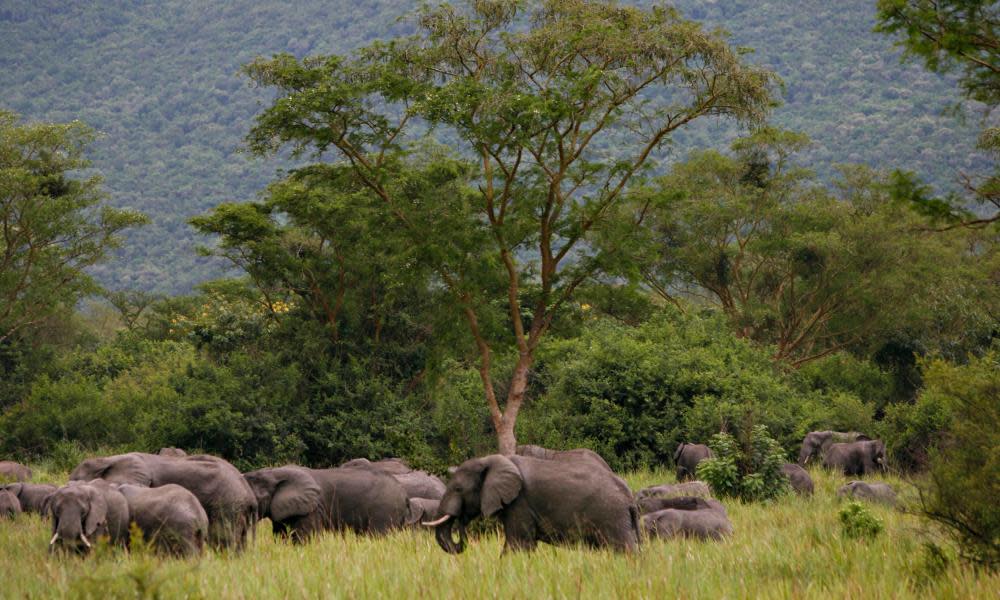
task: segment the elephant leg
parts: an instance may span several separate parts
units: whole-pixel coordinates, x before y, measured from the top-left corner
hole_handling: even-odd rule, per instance
[[[503,554],[516,551],[530,551],[536,549],[538,538],[538,527],[528,512],[508,509],[504,514],[503,521],[505,540]]]

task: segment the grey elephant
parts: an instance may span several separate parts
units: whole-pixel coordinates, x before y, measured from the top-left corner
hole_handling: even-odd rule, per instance
[[[187,452],[181,449],[173,447],[164,447],[159,450],[157,454],[161,456],[165,456],[180,457],[188,456]]]
[[[551,460],[590,460],[608,470],[613,471],[602,456],[592,450],[585,448],[580,448],[562,451],[554,450],[535,445],[518,445],[515,451],[516,455]]]
[[[885,444],[880,440],[871,440],[846,443],[835,443],[831,444],[824,455],[823,462],[825,467],[837,470],[848,476],[857,476],[873,473],[879,470],[884,470],[887,466]]]
[[[703,460],[714,457],[714,454],[708,446],[701,444],[680,443],[673,456],[676,467],[676,476],[678,481],[683,481],[695,478],[697,465]]]
[[[640,500],[649,497],[697,496],[695,497],[711,498],[711,491],[709,485],[702,481],[688,481],[683,483],[671,484],[665,484],[644,488],[636,493],[636,499]]]
[[[812,459],[821,460],[832,443],[846,443],[858,441],[866,441],[871,439],[866,435],[858,432],[848,432],[828,431],[817,431],[809,432],[804,438],[801,447],[797,464],[804,466]]]
[[[409,504],[408,515],[406,521],[406,525],[412,527],[419,526],[422,522],[431,521],[438,517],[440,499],[420,498],[409,498]]]
[[[257,498],[259,518],[270,518],[276,533],[288,536],[295,541],[303,541],[323,531],[348,529],[361,534],[384,534],[405,524],[409,511],[408,499],[402,486],[391,476],[375,468],[345,467],[330,469],[310,469],[293,465],[262,469],[243,474]]]
[[[177,556],[188,556],[201,553],[208,536],[209,522],[206,512],[194,494],[182,487],[174,484],[167,484],[159,487],[151,488],[128,484],[116,485],[118,491],[125,497],[129,508],[130,521],[135,523],[143,533],[144,539],[160,552]]]
[[[695,496],[683,496],[661,497],[652,496],[636,501],[641,514],[647,514],[667,509],[688,510],[716,510],[728,514],[722,503],[714,499]]]
[[[881,503],[893,506],[896,504],[896,493],[891,486],[882,482],[874,482],[852,481],[838,488],[837,496],[843,498],[845,497]]]
[[[667,538],[684,537],[708,540],[721,540],[732,536],[734,531],[733,526],[724,510],[719,503],[718,507],[714,506],[687,508],[668,508],[647,514],[642,517],[643,529],[649,537]],[[676,498],[671,500],[676,501],[682,499]],[[706,501],[700,498],[695,500]]]
[[[531,550],[540,542],[555,544],[580,542],[597,547],[607,547],[620,551],[635,551],[639,544],[638,511],[628,487],[622,480],[607,470],[595,468],[591,460],[561,461],[495,454],[466,461],[454,469],[439,507],[440,518],[423,524],[434,527],[437,541],[447,553],[464,552],[466,537],[465,526],[479,516],[496,516],[503,526],[505,537],[504,551]],[[453,540],[453,526],[458,523],[459,541]]]
[[[786,463],[781,466],[781,471],[789,481],[790,486],[798,495],[811,496],[814,492],[814,483],[809,473],[805,469],[798,465],[793,463]]]
[[[391,475],[402,485],[409,498],[428,498],[439,499],[444,495],[445,485],[441,479],[424,471],[412,469],[404,460],[396,458],[385,459],[373,462],[363,458],[351,460],[343,464],[341,468],[373,468]]]
[[[32,476],[32,472],[30,468],[24,465],[11,461],[0,461],[0,483],[13,482],[25,482],[30,480]]]
[[[42,514],[43,507],[45,498],[56,490],[56,486],[45,484],[16,483],[0,486],[0,489],[4,489],[16,496],[24,512]]]
[[[256,497],[239,471],[225,460],[207,455],[179,457],[162,456],[143,453],[130,453],[106,457],[87,459],[74,469],[70,476],[70,480],[88,480],[98,478],[111,482],[152,487],[175,484],[189,490],[201,503],[209,519],[209,543],[213,546],[242,548],[256,520],[257,506]]]
[[[0,489],[0,519],[10,518],[11,519],[22,513],[22,508],[19,500],[13,493],[5,489]]]
[[[129,538],[129,509],[125,497],[109,483],[101,480],[87,482],[73,481],[58,489],[46,498],[44,511],[52,518],[52,537],[49,542],[50,550],[64,549],[82,553],[88,552],[99,539],[105,537],[114,545],[127,546]]]

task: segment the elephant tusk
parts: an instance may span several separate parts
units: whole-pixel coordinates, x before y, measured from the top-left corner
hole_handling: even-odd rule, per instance
[[[440,525],[448,521],[452,516],[447,514],[442,517],[434,521],[428,522],[422,522],[423,526],[431,527],[435,527]]]
[[[52,545],[58,540],[59,536],[58,532],[56,532],[52,537],[49,543],[50,547]]]
[[[81,533],[81,539],[86,546],[87,548],[91,548],[92,546],[85,534]]]

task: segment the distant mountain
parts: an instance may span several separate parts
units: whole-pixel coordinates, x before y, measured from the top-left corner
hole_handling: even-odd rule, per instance
[[[116,205],[133,207],[151,216],[153,224],[130,235],[127,247],[118,259],[94,272],[108,286],[176,293],[224,272],[224,265],[196,254],[194,248],[206,241],[193,233],[185,221],[221,202],[253,198],[284,164],[253,159],[240,152],[242,139],[269,93],[250,87],[237,69],[256,56],[288,51],[297,55],[344,52],[378,38],[394,37],[409,32],[409,25],[397,19],[419,5],[419,1],[389,0],[216,0],[105,0],[85,3],[60,0],[5,0],[0,6],[0,105],[32,119],[59,121],[80,119],[104,134],[92,154]],[[833,163],[858,162],[916,170],[940,186],[951,187],[958,172],[980,168],[973,150],[976,127],[940,113],[959,99],[952,83],[914,66],[901,66],[889,39],[873,33],[875,0],[681,1],[676,3],[686,16],[730,30],[734,44],[757,49],[750,59],[773,68],[786,82],[786,105],[775,114],[776,123],[808,133],[816,142],[805,159],[822,174],[829,175]],[[692,147],[725,145],[735,132],[725,123],[711,123],[677,136],[677,157]]]

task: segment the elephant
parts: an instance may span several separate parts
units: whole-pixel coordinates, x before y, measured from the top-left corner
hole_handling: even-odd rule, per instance
[[[700,481],[689,481],[676,484],[664,484],[645,488],[636,493],[636,499],[641,500],[648,497],[696,496],[706,498],[711,498],[711,491],[707,483]]]
[[[0,461],[0,483],[15,482],[24,482],[29,481],[32,477],[32,472],[30,468],[24,465],[11,461]]]
[[[22,513],[22,507],[18,498],[11,492],[6,489],[0,489],[0,519],[10,518],[11,519]]]
[[[871,439],[866,434],[855,432],[821,431],[814,431],[808,433],[804,438],[801,447],[797,464],[804,467],[812,458],[822,459],[830,445],[834,443],[845,443],[859,441],[867,441]]]
[[[724,509],[720,510],[721,504],[717,507],[687,509],[679,508],[668,508],[647,514],[642,517],[643,528],[648,536],[664,538],[685,537],[709,540],[721,540],[732,536],[734,531],[733,527]],[[676,501],[681,499],[669,499]]]
[[[351,460],[343,464],[340,468],[363,468],[374,469],[392,475],[402,486],[406,492],[408,498],[426,498],[439,499],[444,495],[445,485],[439,478],[424,471],[411,469],[403,459],[393,458],[385,459],[374,462],[363,458]]]
[[[181,457],[188,456],[187,452],[181,449],[173,447],[165,447],[158,450],[158,455],[163,456]]]
[[[896,492],[887,483],[877,482],[851,481],[838,489],[837,496],[842,498],[846,497],[874,502],[878,502],[892,506],[896,505]]]
[[[159,551],[176,556],[189,556],[201,553],[208,536],[209,522],[206,512],[194,494],[179,485],[169,484],[153,488],[144,487],[131,484],[115,484],[119,492],[125,497],[129,509],[130,521],[135,523],[143,533],[145,539]]]
[[[603,457],[597,453],[587,448],[580,448],[562,451],[553,450],[535,445],[520,445],[516,447],[515,454],[521,456],[525,456],[542,459],[555,460],[573,460],[586,459],[591,460],[598,464],[610,472],[613,472]]]
[[[580,542],[597,547],[609,547],[618,551],[635,552],[639,543],[638,509],[626,483],[609,471],[595,468],[592,460],[553,460],[495,454],[466,461],[454,469],[439,507],[440,518],[423,524],[434,528],[437,542],[447,553],[462,553],[465,548],[467,523],[480,516],[496,516],[502,524],[505,535],[504,552],[534,549],[539,541],[554,544]],[[454,523],[459,525],[459,541],[452,539]]]
[[[727,513],[722,503],[714,499],[695,496],[684,496],[662,497],[650,496],[637,501],[640,514],[647,514],[667,509],[689,510],[715,510],[720,511],[724,514],[728,514]]]
[[[437,518],[439,509],[440,499],[420,498],[409,498],[409,510],[406,522],[406,526],[416,526],[425,521],[429,521]]]
[[[811,477],[807,471],[796,463],[784,463],[781,468],[782,473],[786,476],[792,488],[798,495],[811,496],[814,491],[814,484]]]
[[[865,475],[886,468],[886,452],[884,443],[880,440],[871,440],[846,443],[835,443],[831,444],[824,455],[823,462],[826,467],[841,471],[844,475],[851,476]]]
[[[232,547],[242,550],[255,522],[257,502],[253,491],[236,468],[223,459],[206,455],[176,457],[139,453],[87,459],[75,468],[70,476],[70,480],[86,480],[99,478],[116,483],[126,483],[149,487],[158,487],[173,483],[185,488],[194,494],[205,510],[209,520],[209,544],[217,548]]]
[[[289,536],[294,541],[300,542],[322,531],[348,529],[360,534],[370,533],[383,534],[404,525],[409,513],[409,505],[405,490],[392,476],[375,468],[353,467],[326,469],[310,469],[294,465],[262,469],[243,474],[256,497],[258,505],[258,518],[270,518],[276,533]]]
[[[683,481],[695,478],[697,465],[703,460],[714,457],[714,454],[708,446],[701,444],[680,443],[676,449],[673,457],[676,467],[676,476],[678,481]]]
[[[64,549],[82,553],[88,552],[99,538],[107,537],[113,545],[127,546],[129,539],[129,508],[125,497],[109,483],[101,480],[94,480],[89,482],[73,481],[58,489],[46,498],[43,511],[51,516],[53,535],[49,543],[50,550]]]
[[[0,486],[0,490],[6,490],[15,495],[19,500],[22,510],[27,513],[35,513],[42,514],[42,510],[45,498],[57,489],[56,486],[45,484],[15,483],[4,486]]]

